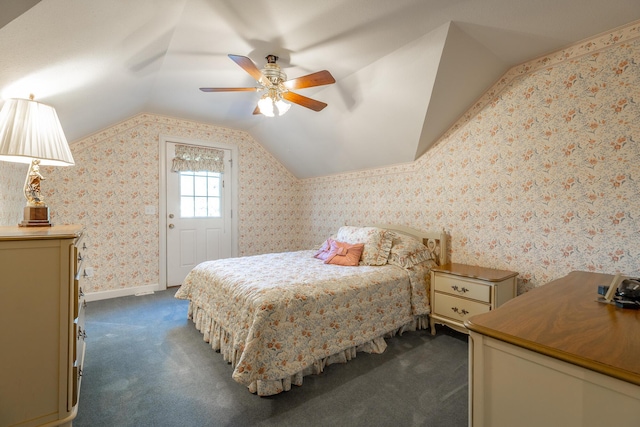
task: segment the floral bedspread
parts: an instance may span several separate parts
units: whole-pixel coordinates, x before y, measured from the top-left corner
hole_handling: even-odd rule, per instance
[[[420,265],[407,269],[392,265],[347,267],[327,264],[313,257],[314,251],[298,251],[234,258],[205,262],[194,268],[176,294],[177,298],[190,300],[189,313],[207,341],[217,340],[213,349],[221,350],[234,367],[233,378],[238,382],[248,386],[262,380],[279,380],[303,371],[315,362],[349,348],[363,344],[413,321],[414,316],[428,314],[428,265]],[[202,324],[199,314],[204,314],[207,324]]]

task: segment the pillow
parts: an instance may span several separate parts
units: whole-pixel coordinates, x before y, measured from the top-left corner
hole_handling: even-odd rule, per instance
[[[364,244],[355,244],[353,245],[342,242],[332,240],[330,244],[331,248],[329,253],[324,263],[327,264],[332,264],[346,266],[355,266],[359,265],[360,258],[364,249]]]
[[[334,240],[330,238],[329,237],[322,245],[318,251],[314,256],[314,257],[322,260],[326,260],[330,252],[331,248],[331,244]]]
[[[429,249],[425,245],[415,238],[413,237],[397,233],[394,233],[392,244],[388,259],[388,263],[394,265],[404,268],[410,268],[418,264],[427,260],[434,259],[433,255]]]
[[[375,227],[366,227],[344,226],[338,230],[336,240],[351,244],[356,244],[360,243],[364,244],[364,249],[361,260],[362,264],[375,266],[376,265],[382,265],[386,264],[390,251],[394,234],[390,231]]]

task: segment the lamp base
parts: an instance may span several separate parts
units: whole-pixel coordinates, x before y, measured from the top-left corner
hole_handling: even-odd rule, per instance
[[[24,218],[22,222],[18,224],[21,227],[48,227],[53,226],[49,220],[49,210],[47,206],[26,206],[24,209]]]

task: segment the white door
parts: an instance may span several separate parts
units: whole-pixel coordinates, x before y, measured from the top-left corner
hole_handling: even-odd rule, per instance
[[[232,150],[224,149],[225,154],[224,161],[225,169],[224,173],[204,172],[172,172],[171,167],[175,152],[176,143],[167,142],[166,147],[166,248],[167,286],[179,286],[193,267],[204,261],[232,257],[231,205],[232,180],[224,178],[230,176]]]

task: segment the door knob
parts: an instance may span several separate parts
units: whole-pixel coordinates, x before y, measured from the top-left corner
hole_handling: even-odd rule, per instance
[[[173,229],[175,227],[174,224],[170,224],[167,226],[171,229]]]
[[[174,214],[169,214],[169,218],[174,218]]]

